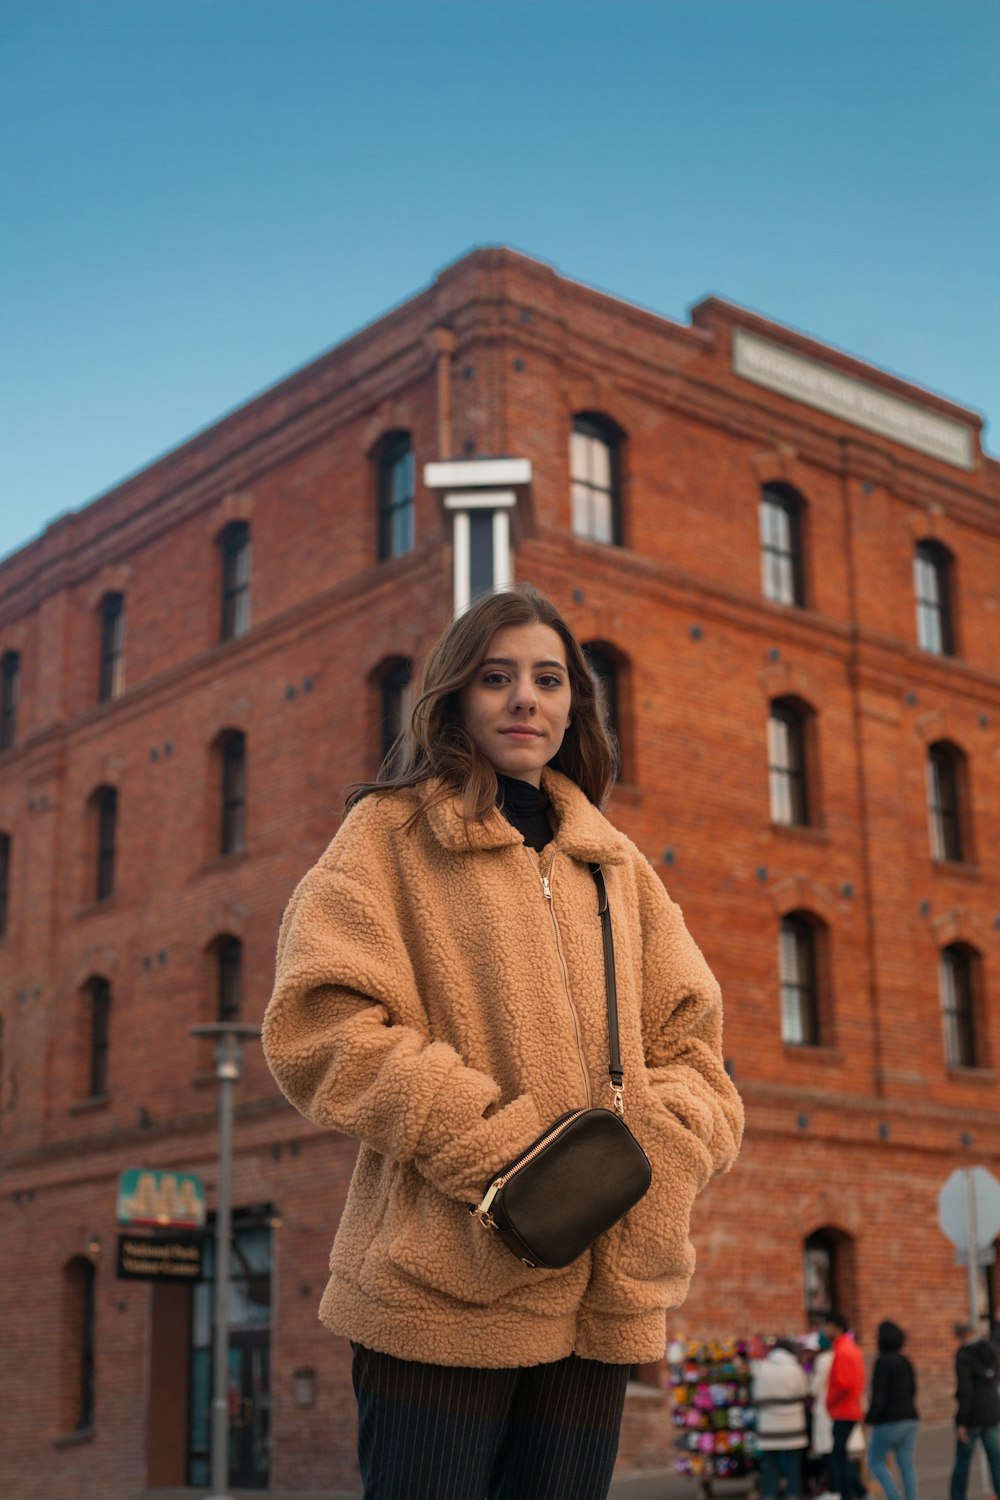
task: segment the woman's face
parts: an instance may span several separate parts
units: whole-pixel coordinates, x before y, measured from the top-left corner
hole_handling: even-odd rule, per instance
[[[499,629],[491,637],[484,660],[459,696],[462,723],[477,747],[497,772],[539,786],[542,768],[557,754],[569,722],[571,694],[565,651],[558,633],[548,626],[536,623]]]

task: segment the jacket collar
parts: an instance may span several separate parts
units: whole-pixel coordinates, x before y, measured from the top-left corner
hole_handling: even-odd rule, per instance
[[[627,839],[612,826],[571,779],[547,767],[542,770],[541,788],[550,799],[558,821],[558,832],[554,841],[559,852],[588,863],[617,864],[628,859],[629,845]],[[468,833],[462,817],[460,797],[455,796],[432,806],[427,815],[428,823],[440,843],[453,852],[495,849],[524,843],[522,836],[497,809],[479,824],[469,824]]]

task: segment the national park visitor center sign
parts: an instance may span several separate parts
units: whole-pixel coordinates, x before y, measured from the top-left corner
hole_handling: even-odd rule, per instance
[[[887,393],[865,381],[849,376],[739,328],[733,330],[733,372],[745,379],[963,469],[973,468],[973,443],[971,430],[960,422],[927,411],[912,402]]]

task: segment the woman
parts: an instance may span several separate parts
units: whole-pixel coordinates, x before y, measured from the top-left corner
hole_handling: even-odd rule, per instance
[[[582,649],[553,605],[528,587],[483,598],[450,626],[430,654],[408,732],[373,783],[356,789],[340,832],[292,896],[279,938],[276,984],[263,1024],[266,1055],[282,1090],[309,1119],[358,1136],[362,1145],[333,1251],[320,1319],[352,1340],[365,1500],[480,1500],[485,1494],[529,1500],[603,1500],[610,1482],[629,1366],[664,1354],[666,1309],[683,1301],[694,1264],[687,1226],[695,1193],[736,1158],[742,1126],[741,1103],[722,1065],[719,987],[646,859],[598,811],[614,782],[614,752]],[[590,861],[604,866],[612,908],[627,1121],[652,1162],[652,1186],[636,1208],[561,1271],[528,1268],[470,1213],[492,1178],[557,1116],[582,1105],[611,1104],[601,926]]]
[[[802,1459],[809,1442],[806,1408],[806,1379],[793,1344],[787,1339],[778,1339],[764,1360],[755,1362],[752,1369],[752,1392],[756,1414],[757,1442],[760,1454],[762,1500],[777,1500],[782,1474],[786,1481],[786,1500],[799,1500],[802,1494]]]
[[[902,1352],[906,1335],[898,1325],[887,1320],[880,1323],[877,1331],[878,1355],[873,1369],[870,1402],[865,1420],[871,1427],[868,1455],[870,1469],[883,1491],[886,1500],[899,1500],[899,1492],[887,1463],[889,1453],[894,1452],[906,1500],[917,1500],[918,1495],[914,1456],[919,1420],[915,1404],[916,1378],[912,1363]]]

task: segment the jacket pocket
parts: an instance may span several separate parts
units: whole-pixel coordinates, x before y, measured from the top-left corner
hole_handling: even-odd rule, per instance
[[[691,1214],[695,1197],[711,1172],[707,1149],[651,1095],[647,1099],[639,1139],[653,1166],[650,1189],[624,1219],[619,1251],[621,1270],[628,1277],[642,1281],[670,1278],[689,1278],[694,1271],[695,1253],[689,1237]]]
[[[403,1165],[392,1188],[385,1226],[387,1258],[393,1267],[421,1285],[470,1305],[487,1306],[508,1298],[520,1305],[533,1305],[537,1290],[547,1312],[561,1312],[575,1306],[587,1274],[579,1262],[562,1270],[531,1269],[510,1252],[493,1231],[483,1227],[463,1205],[440,1194],[415,1169]]]

